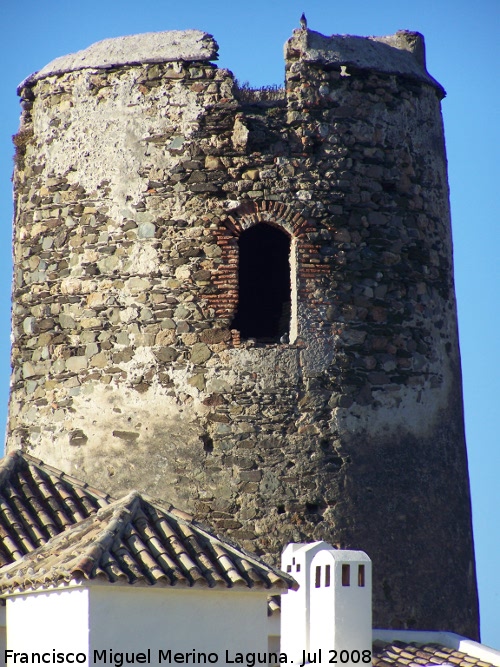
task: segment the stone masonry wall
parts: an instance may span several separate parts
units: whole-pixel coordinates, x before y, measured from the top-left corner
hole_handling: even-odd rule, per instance
[[[477,635],[477,607],[454,294],[446,164],[440,109],[442,90],[425,72],[420,37],[400,32],[392,43],[360,41],[357,60],[343,55],[334,39],[298,30],[286,46],[286,96],[239,92],[229,71],[216,68],[205,53],[175,60],[61,70],[28,79],[20,91],[23,111],[20,131],[16,138],[13,337],[8,449],[19,447],[118,496],[134,487],[170,501],[249,548],[276,561],[285,543],[324,539],[338,546],[365,550],[374,562],[375,626],[452,630],[473,637]],[[291,238],[292,324],[289,343],[269,344],[243,340],[231,324],[238,308],[238,239],[243,231],[260,222],[278,227]]]

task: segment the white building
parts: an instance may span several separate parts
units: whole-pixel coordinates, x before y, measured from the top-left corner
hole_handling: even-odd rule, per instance
[[[5,605],[0,608],[0,665],[28,664],[136,665],[187,664],[248,665],[301,664],[373,665],[377,667],[416,667],[426,665],[481,667],[500,666],[500,652],[449,633],[371,629],[371,561],[364,552],[336,550],[324,542],[288,545],[283,553],[281,572],[225,540],[221,539],[175,508],[164,508],[135,491],[117,500],[27,455],[15,451],[0,462],[0,594]]]

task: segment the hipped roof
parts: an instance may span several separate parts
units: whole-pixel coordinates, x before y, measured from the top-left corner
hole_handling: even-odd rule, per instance
[[[7,508],[9,533],[2,536],[13,563],[0,569],[0,593],[59,585],[67,582],[100,580],[105,582],[144,585],[260,588],[264,590],[296,588],[297,584],[290,576],[270,566],[226,540],[216,536],[196,522],[188,515],[172,507],[167,509],[136,491],[112,503],[110,498],[52,469],[52,485],[50,489],[43,473],[48,473],[46,465],[23,454],[18,454],[0,468],[0,508]],[[43,499],[37,498],[28,481],[28,473],[43,480],[38,489]],[[89,515],[68,526],[71,506],[74,519],[82,512],[83,505]],[[37,535],[40,547],[29,550],[34,543],[33,535]],[[20,558],[20,548],[13,549],[12,544],[21,545],[25,553]],[[76,497],[82,505],[76,508]],[[11,511],[14,505],[18,513]]]

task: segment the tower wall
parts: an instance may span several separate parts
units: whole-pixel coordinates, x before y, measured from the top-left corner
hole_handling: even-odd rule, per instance
[[[23,115],[16,141],[12,388],[7,448],[20,447],[116,495],[135,487],[178,504],[246,546],[277,561],[285,543],[324,540],[343,548],[366,550],[374,563],[374,624],[379,627],[445,629],[477,637],[477,605],[454,292],[446,162],[440,108],[443,90],[425,71],[422,37],[412,32],[385,38],[326,37],[301,29],[286,43],[286,94],[239,91],[230,72],[211,64],[217,47],[207,34],[185,35],[189,49],[174,40],[148,56],[147,39],[125,38],[111,63],[94,46],[78,58],[58,60],[21,85]],[[242,340],[233,323],[238,307],[238,239],[244,231],[257,224],[271,224],[290,238],[291,314],[287,342]]]

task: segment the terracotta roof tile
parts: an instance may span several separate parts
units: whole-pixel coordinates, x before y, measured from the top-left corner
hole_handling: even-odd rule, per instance
[[[378,640],[373,643],[373,658],[372,663],[373,667],[401,667],[409,665],[459,665],[463,667],[492,667],[492,665],[457,650],[446,647],[440,644],[424,644],[408,643],[400,641],[386,642]]]
[[[268,598],[268,603],[267,612],[268,616],[271,616],[278,612],[278,614],[281,610],[281,595],[270,595]]]
[[[95,513],[70,527],[18,561],[0,569],[0,592],[42,587],[78,580],[101,579],[112,583],[118,581],[131,584],[148,585],[193,585],[277,589],[297,588],[297,584],[290,576],[268,565],[240,549],[235,545],[214,535],[198,524],[181,517],[181,513],[164,509],[135,491],[123,498],[104,506]]]
[[[27,454],[16,451],[7,455],[0,463],[0,567],[18,560],[35,549],[40,547],[72,525],[89,517],[113,499],[109,496]]]

